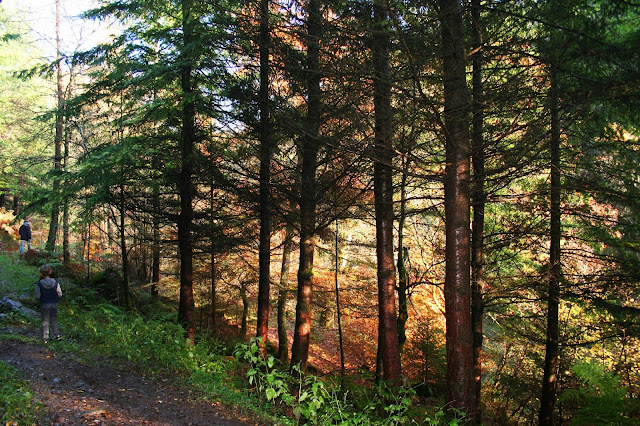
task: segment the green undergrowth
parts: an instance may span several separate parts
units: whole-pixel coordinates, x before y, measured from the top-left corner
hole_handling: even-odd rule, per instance
[[[129,312],[107,303],[90,306],[69,304],[59,319],[69,342],[78,341],[92,349],[92,355],[98,355],[109,358],[123,359],[153,375],[170,375],[199,390],[206,396],[219,400],[248,412],[252,410],[253,404],[243,391],[239,391],[239,382],[234,372],[240,369],[236,361],[225,355],[226,348],[214,340],[202,339],[192,345],[184,338],[184,331],[180,325],[167,320],[145,318],[134,312]]]
[[[303,374],[295,367],[292,372],[287,366],[281,366],[273,356],[269,355],[265,358],[260,353],[261,342],[254,338],[249,343],[237,345],[234,354],[237,359],[249,366],[245,374],[248,384],[254,391],[264,410],[289,413],[293,422],[304,424],[321,425],[333,424],[346,425],[393,425],[416,424],[440,424],[438,419],[435,423],[429,423],[432,419],[411,407],[415,394],[411,388],[393,387],[383,385],[370,387],[347,380],[321,379],[313,375]],[[458,424],[454,421],[446,424]]]
[[[203,396],[224,402],[268,423],[285,424],[397,425],[402,424],[424,424],[424,416],[419,423],[410,413],[413,395],[410,389],[366,388],[354,383],[342,386],[330,380],[322,380],[312,375],[301,375],[295,370],[292,374],[286,366],[278,366],[273,356],[263,359],[257,352],[258,343],[255,339],[230,349],[217,340],[201,338],[192,346],[185,340],[183,328],[172,321],[145,318],[109,304],[103,304],[87,307],[72,304],[67,307],[62,322],[70,341],[79,341],[92,348],[92,354],[127,360],[153,374],[171,375],[180,378],[182,382],[201,391]]]
[[[159,375],[175,377],[184,384],[199,391],[203,397],[218,401],[265,423],[282,424],[398,425],[405,424],[456,425],[456,420],[446,420],[441,409],[435,408],[430,414],[415,404],[415,395],[412,389],[369,385],[373,382],[372,377],[321,378],[291,370],[288,365],[282,365],[270,354],[265,360],[259,354],[257,340],[236,345],[200,335],[192,345],[184,337],[184,329],[177,323],[175,312],[159,302],[139,297],[136,310],[126,310],[106,302],[91,288],[74,284],[71,280],[59,277],[64,293],[59,316],[64,338],[61,342],[50,342],[50,349],[76,353],[89,361],[98,357],[121,365],[123,360],[153,376]],[[2,293],[29,294],[37,277],[37,269],[22,262],[15,262],[0,254],[0,279],[11,285],[2,289]],[[11,321],[20,327],[38,327],[37,321],[25,319],[17,315]],[[4,331],[9,329],[7,316],[2,321]],[[1,338],[16,338],[11,333],[6,332]]]
[[[592,425],[596,424],[607,425],[637,425],[637,416],[640,411],[640,404],[637,399],[630,398],[626,387],[622,385],[620,376],[611,371],[607,371],[603,365],[592,361],[581,361],[571,366],[571,371],[576,377],[578,384],[575,388],[565,390],[559,397],[559,401],[569,405],[577,411],[572,417],[570,425]]]
[[[21,261],[17,257],[4,254],[0,256],[0,291],[2,296],[7,296],[15,298],[21,298],[33,295],[33,285],[39,279],[38,267],[29,265]]]
[[[17,369],[0,360],[0,423],[10,425],[23,425],[39,424],[41,410],[41,406],[35,401],[33,393],[29,386],[21,377]]]

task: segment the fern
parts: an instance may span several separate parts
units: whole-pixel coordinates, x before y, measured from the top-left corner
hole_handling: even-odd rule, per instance
[[[612,372],[608,371],[600,364],[588,362],[580,362],[572,366],[571,371],[576,375],[582,386],[576,389],[570,389],[563,392],[558,400],[573,402],[580,408],[571,420],[570,425],[594,425],[598,424],[617,425],[637,424],[638,419],[632,419],[630,415],[637,407],[637,401],[627,398],[627,390],[621,386],[619,376]]]

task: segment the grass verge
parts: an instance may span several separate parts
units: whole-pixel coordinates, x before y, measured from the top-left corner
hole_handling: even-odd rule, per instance
[[[42,412],[41,406],[35,401],[34,396],[28,384],[22,380],[17,369],[0,360],[0,423],[10,425],[23,425],[39,424],[40,416]]]

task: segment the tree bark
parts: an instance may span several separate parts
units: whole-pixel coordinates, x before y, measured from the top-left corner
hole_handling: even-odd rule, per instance
[[[243,280],[241,284],[240,290],[240,294],[242,302],[242,306],[241,329],[241,334],[244,339],[247,335],[248,325],[249,301],[247,294],[247,282]]]
[[[66,196],[63,206],[63,265],[69,265],[71,261],[70,246],[70,234],[69,201]],[[65,130],[63,163],[63,170],[67,171],[69,160],[69,136],[68,131]],[[65,117],[65,129],[68,129]]]
[[[211,327],[214,332],[218,332],[217,327],[218,326],[216,317],[217,313],[217,267],[216,254],[212,243],[210,250],[210,276],[211,298]]]
[[[391,80],[390,82],[388,15],[384,0],[375,0],[374,5],[374,48],[373,52],[374,78],[375,139],[374,188],[376,225],[376,239],[378,290],[378,339],[384,379],[397,384],[401,382],[402,373],[399,349],[395,297],[395,276],[393,228],[394,217],[393,206],[392,160],[393,156],[391,108]]]
[[[63,264],[68,266],[71,262],[70,245],[70,213],[69,198],[65,197],[63,208]],[[70,127],[68,123],[68,119],[66,109],[66,105],[63,117],[64,141],[64,146],[62,170],[67,172],[69,167],[70,149]],[[68,91],[73,85],[73,74],[71,71],[69,84],[67,87]]]
[[[86,259],[87,269],[87,273],[86,278],[88,282],[91,278],[91,229],[93,221],[93,215],[89,212],[89,219],[87,224],[86,235],[85,239],[86,249],[83,257],[87,258]]]
[[[322,17],[321,12],[321,0],[308,0],[306,5],[307,23],[307,34],[306,38],[307,56],[306,72],[307,86],[307,116],[305,129],[306,133],[303,137],[300,203],[300,257],[299,261],[296,318],[292,349],[291,366],[299,365],[302,372],[306,371],[308,360],[311,328],[314,254],[315,248],[316,205],[316,180],[317,158],[319,146],[319,132],[321,116],[321,91],[320,82],[321,78],[319,58],[319,42],[321,34]]]
[[[383,363],[383,355],[382,353],[383,347],[379,344],[378,343],[376,355],[375,379],[375,384],[377,385],[381,384],[384,378]]]
[[[481,398],[482,380],[483,324],[484,303],[483,298],[484,275],[483,260],[485,210],[486,196],[484,188],[485,174],[485,156],[483,132],[483,123],[484,117],[482,71],[483,63],[481,9],[481,0],[472,0],[471,5],[472,27],[472,48],[474,52],[472,59],[472,141],[473,187],[472,191],[473,207],[473,218],[471,244],[471,277],[472,311],[473,351],[475,389],[475,402],[476,424],[482,424]]]
[[[446,137],[446,163],[444,183],[445,197],[446,268],[445,277],[446,342],[447,360],[447,404],[470,417],[475,407],[475,384],[473,378],[473,352],[471,318],[470,259],[470,142],[468,117],[469,103],[466,81],[466,68],[462,8],[459,0],[440,0],[443,58],[445,139]]]
[[[107,231],[106,234],[107,239],[106,246],[108,251],[114,251],[117,244],[116,240],[113,236],[113,228],[111,219],[108,215],[105,219],[105,226]],[[100,232],[99,237],[100,245],[104,246],[103,236]]]
[[[339,343],[341,366],[340,374],[341,376],[341,382],[344,378],[345,372],[345,362],[344,343],[342,326],[340,294],[339,283],[339,224],[338,219],[336,219],[335,232],[335,268],[334,275],[335,289],[336,309]]]
[[[122,264],[123,279],[122,288],[122,294],[120,298],[120,303],[127,308],[131,308],[132,306],[130,294],[130,271],[128,251],[126,237],[126,198],[124,184],[121,184],[119,193],[120,197],[119,216],[120,224],[119,228],[120,240],[120,244]]]
[[[160,236],[159,227],[156,222],[157,220],[154,216],[153,230],[153,234],[154,238],[152,250],[152,270],[151,279],[152,283],[151,290],[151,294],[155,297],[159,295],[158,283],[160,279],[160,247],[159,240]]]
[[[57,76],[57,106],[55,124],[55,137],[54,142],[55,146],[54,159],[54,169],[59,172],[62,168],[62,148],[64,113],[63,115],[64,102],[63,77],[61,66],[62,59],[61,50],[60,11],[60,0],[56,0],[56,38]],[[47,251],[51,252],[55,251],[56,240],[59,224],[60,206],[59,202],[54,199],[52,207],[51,216],[47,241],[45,246]],[[61,186],[60,177],[56,172],[53,181],[53,193],[57,195],[60,191]]]
[[[181,71],[182,111],[181,160],[181,168],[178,186],[180,197],[180,212],[178,220],[178,243],[180,255],[180,293],[178,319],[185,329],[187,338],[190,342],[194,342],[195,330],[194,316],[195,304],[193,293],[193,247],[191,231],[193,216],[193,208],[192,203],[195,190],[192,180],[193,176],[193,160],[195,140],[195,108],[193,100],[192,71],[190,52],[194,34],[192,11],[192,0],[183,0],[182,4],[183,22],[183,44],[182,49],[183,63]]]
[[[217,332],[217,279],[218,275],[217,270],[216,251],[214,243],[215,239],[214,202],[214,188],[213,181],[212,179],[210,190],[210,247],[209,251],[210,257],[210,284],[211,294],[210,298],[211,308],[211,327],[214,332]]]
[[[407,296],[409,280],[406,267],[406,263],[408,259],[408,249],[404,247],[404,227],[406,216],[406,207],[407,203],[406,188],[409,160],[407,155],[403,160],[400,190],[400,209],[398,225],[398,253],[397,258],[398,280],[398,317],[397,321],[399,349],[401,354],[406,340],[406,324],[408,320],[408,300]]]
[[[291,254],[293,246],[293,226],[287,225],[283,244],[283,248],[281,268],[281,272],[277,310],[278,332],[278,351],[277,358],[283,362],[289,362],[288,340],[286,318],[286,304],[289,292],[289,279],[288,279],[291,261]]]
[[[259,50],[260,64],[260,82],[259,97],[260,119],[259,128],[260,150],[260,193],[259,198],[260,212],[259,279],[257,315],[257,325],[256,336],[262,339],[261,351],[264,358],[267,354],[268,325],[270,306],[270,273],[271,251],[271,167],[272,145],[270,123],[269,98],[269,45],[270,39],[269,16],[269,0],[260,0]]]
[[[556,399],[557,377],[559,362],[559,315],[561,264],[561,179],[560,146],[561,133],[559,117],[559,97],[556,78],[556,72],[552,63],[550,69],[549,105],[551,118],[550,152],[551,162],[550,175],[551,179],[550,198],[550,257],[548,289],[547,323],[545,353],[545,358],[539,419],[539,425],[552,425],[554,409]]]
[[[160,216],[160,184],[154,179],[151,198],[152,210],[152,232],[153,238],[151,250],[152,254],[151,279],[152,284],[150,289],[151,293],[154,297],[158,296],[159,291],[158,287],[158,283],[160,279],[160,275],[161,249],[160,244],[161,234],[160,229],[161,225]],[[152,162],[154,170],[161,170],[157,156],[153,156]]]

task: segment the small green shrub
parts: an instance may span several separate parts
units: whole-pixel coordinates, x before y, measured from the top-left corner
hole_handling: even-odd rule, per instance
[[[123,284],[123,279],[119,270],[113,267],[109,267],[92,276],[88,283],[88,287],[96,292],[103,299],[110,302],[117,302],[118,298],[118,292]]]
[[[457,418],[451,419],[451,415],[446,413],[444,408],[440,407],[431,415],[427,415],[424,419],[423,424],[431,426],[456,426],[460,425],[462,421]],[[463,417],[460,412],[458,418],[462,419]]]
[[[0,325],[14,327],[40,327],[40,318],[30,317],[26,316],[18,312],[5,308],[4,305],[0,304],[0,314],[3,314],[0,317]]]
[[[627,391],[620,383],[620,378],[615,373],[605,370],[604,366],[596,363],[588,362],[580,362],[571,366],[571,371],[575,374],[581,384],[580,388],[565,390],[558,400],[572,402],[577,405],[578,410],[571,420],[572,425],[588,425],[601,424],[616,425],[637,424],[638,418],[633,419],[628,415],[638,409],[638,401],[628,398]]]
[[[78,282],[84,281],[86,274],[86,269],[83,264],[78,262],[72,261],[71,263],[67,264],[60,265],[57,271],[59,277],[65,278],[71,281]]]
[[[0,423],[5,424],[39,424],[41,406],[35,402],[34,396],[27,383],[20,379],[19,372],[13,367],[0,360]]]
[[[337,386],[321,380],[312,374],[304,374],[298,369],[294,367],[292,372],[278,370],[275,358],[269,355],[264,359],[260,352],[260,339],[254,338],[248,343],[238,344],[234,353],[236,359],[249,365],[246,374],[249,385],[255,389],[257,397],[265,407],[280,408],[293,414],[297,421],[307,424],[322,425],[329,424],[352,425],[392,425],[409,424],[414,422],[405,415],[411,404],[413,393],[411,389],[382,386],[372,391],[372,397],[364,407],[355,408],[348,392],[344,392]]]
[[[268,402],[274,402],[278,400],[288,406],[292,405],[295,399],[289,390],[289,386],[293,384],[293,379],[289,374],[278,371],[275,367],[276,359],[270,355],[264,360],[260,352],[260,339],[254,338],[248,343],[243,343],[237,344],[234,353],[236,359],[249,365],[246,375],[249,385],[255,387],[259,398]]]
[[[34,250],[30,250],[24,253],[24,259],[26,263],[32,266],[39,267],[45,264],[47,264],[51,266],[54,272],[53,277],[57,277],[56,272],[63,268],[62,260],[62,256],[58,254],[45,251]]]

